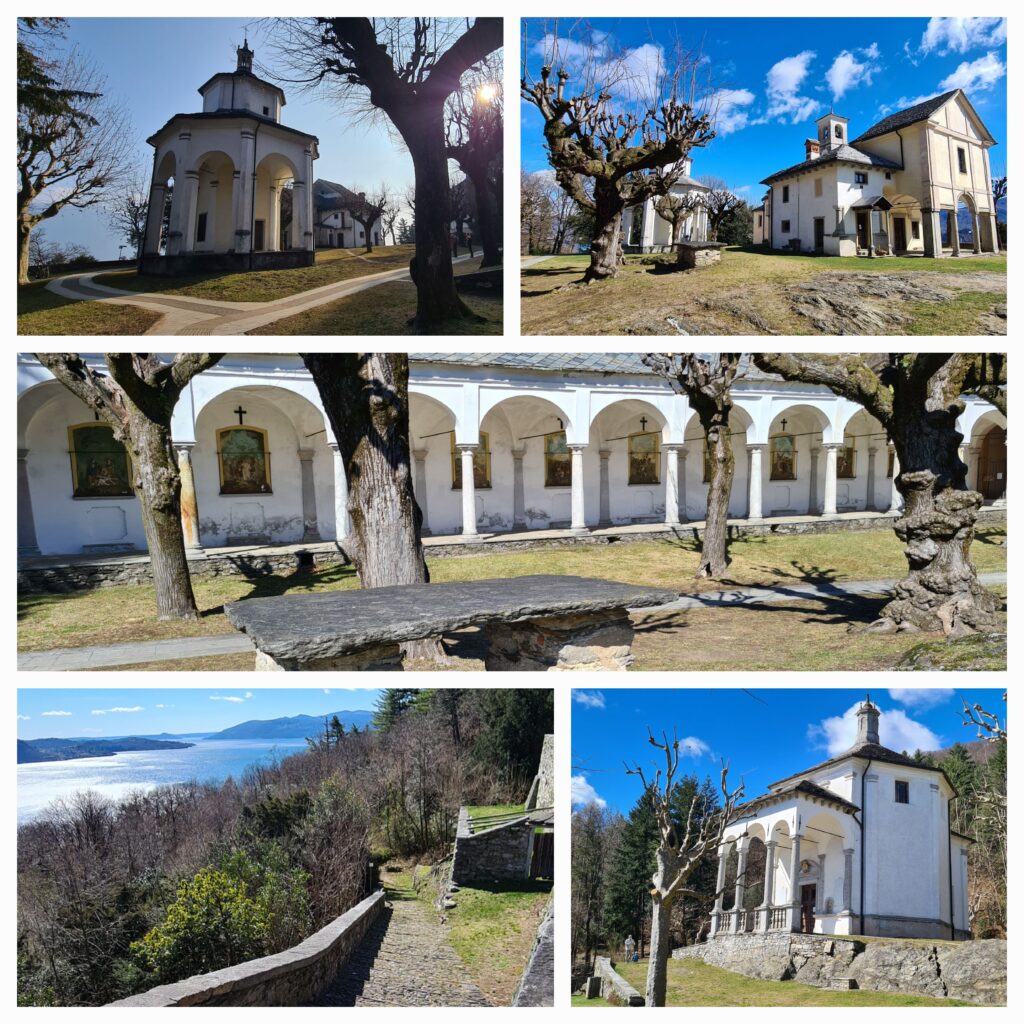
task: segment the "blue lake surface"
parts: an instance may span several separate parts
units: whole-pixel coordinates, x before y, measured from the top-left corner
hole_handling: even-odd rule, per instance
[[[30,820],[55,799],[67,797],[79,791],[91,790],[114,800],[133,790],[147,790],[160,785],[195,780],[202,782],[220,782],[231,776],[239,778],[248,766],[258,763],[269,764],[307,747],[302,739],[253,740],[198,740],[191,748],[124,752],[111,756],[18,765],[18,822],[22,823]]]

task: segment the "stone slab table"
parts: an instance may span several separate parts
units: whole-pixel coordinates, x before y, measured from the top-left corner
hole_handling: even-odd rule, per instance
[[[683,242],[675,243],[677,254],[677,266],[682,270],[699,269],[721,262],[721,250],[726,243],[714,241],[704,241],[702,242]]]
[[[584,577],[534,575],[456,583],[403,585],[354,591],[252,599],[226,604],[225,612],[230,622],[250,637],[257,649],[256,669],[273,671],[394,670],[402,668],[401,644],[443,635],[472,625],[484,629],[487,641],[486,670],[588,670],[623,671],[632,662],[633,627],[626,609],[659,606],[677,599],[677,592]]]

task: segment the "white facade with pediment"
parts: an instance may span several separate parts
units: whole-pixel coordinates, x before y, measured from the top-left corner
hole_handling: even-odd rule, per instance
[[[627,355],[528,354],[498,357],[515,365],[490,365],[486,354],[424,353],[411,361],[410,418],[415,491],[428,533],[473,539],[483,534],[565,528],[576,532],[646,523],[680,523],[703,520],[706,500],[702,431],[686,400]],[[347,489],[343,467],[315,385],[296,355],[232,354],[190,382],[175,411],[172,440],[195,477],[199,535],[193,547],[334,540],[345,534]],[[820,388],[790,384],[753,373],[734,387],[733,444],[737,466],[729,513],[738,520],[788,515],[834,516],[847,512],[888,512],[896,503],[889,449],[880,427],[859,407]],[[26,554],[77,554],[109,550],[145,550],[145,541],[137,502],[132,494],[77,496],[72,474],[74,428],[93,422],[93,414],[30,355],[18,362],[18,441],[19,549]],[[990,405],[970,396],[959,423],[970,484],[999,501],[1005,490],[1005,419]],[[267,475],[244,494],[225,486],[221,440],[237,426],[262,439]],[[573,368],[582,357],[593,365]]]
[[[694,204],[688,215],[679,222],[674,233],[672,223],[657,211],[658,197],[649,198],[644,203],[625,209],[622,215],[621,237],[624,251],[648,253],[669,251],[675,243],[682,241],[702,242],[708,240],[709,222],[707,209],[700,201],[701,197],[709,191],[708,187],[691,177],[692,158],[685,158],[682,177],[669,189],[669,196],[683,200],[688,200]]]
[[[858,711],[859,735],[851,750],[801,774],[771,785],[767,794],[741,807],[736,821],[728,827],[719,850],[717,898],[712,917],[711,936],[782,931],[815,934],[961,939],[970,937],[967,896],[969,839],[951,830],[949,808],[957,793],[942,771],[924,767],[878,744],[878,708],[867,700]],[[755,845],[761,870],[750,869]]]

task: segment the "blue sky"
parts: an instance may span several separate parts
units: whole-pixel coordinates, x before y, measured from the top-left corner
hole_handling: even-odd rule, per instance
[[[1006,19],[872,18],[775,19],[715,18],[560,20],[556,35],[602,54],[623,50],[639,78],[657,66],[659,51],[673,52],[678,41],[688,50],[699,50],[709,63],[712,84],[721,91],[718,135],[706,148],[693,150],[693,174],[718,176],[746,198],[760,201],[763,177],[803,160],[805,137],[816,137],[815,119],[832,109],[848,118],[851,140],[886,115],[952,88],[963,87],[999,145],[990,151],[993,174],[1001,173],[1006,163]],[[524,100],[521,107],[522,161],[527,172],[548,169],[540,114]],[[539,72],[539,43],[546,34],[555,34],[554,21],[531,20],[527,34],[531,71]]]
[[[659,736],[664,729],[671,738],[674,729],[683,741],[682,773],[710,774],[716,787],[721,757],[730,763],[730,787],[743,775],[748,797],[763,793],[770,783],[817,764],[851,747],[856,735],[855,708],[864,700],[865,690],[829,689],[573,689],[572,710],[573,804],[598,800],[626,815],[641,794],[640,779],[625,774],[623,761],[649,768],[659,752],[648,743],[648,726]],[[976,730],[962,725],[960,696],[1004,717],[1003,689],[912,689],[871,691],[871,700],[881,708],[880,736],[882,744],[896,750],[934,749],[976,739]]]
[[[265,720],[302,714],[317,715],[338,711],[372,710],[380,690],[322,689],[143,688],[133,689],[18,689],[17,738],[147,735],[162,733],[215,732],[248,720]]]
[[[203,102],[196,89],[217,72],[235,70],[237,49],[247,32],[257,65],[271,62],[271,54],[256,19],[214,18],[70,18],[68,22],[64,48],[77,47],[82,54],[94,60],[106,76],[105,96],[124,104],[130,113],[137,156],[135,162],[148,183],[152,165],[152,148],[144,141],[175,114],[201,111]],[[314,164],[315,175],[369,191],[386,179],[401,194],[413,181],[412,162],[406,151],[381,128],[366,124],[351,127],[334,102],[301,92],[297,86],[284,86],[287,101],[282,114],[282,123],[318,137],[320,157]],[[66,209],[43,227],[49,241],[85,244],[98,259],[118,258],[119,239],[101,208],[82,211]]]

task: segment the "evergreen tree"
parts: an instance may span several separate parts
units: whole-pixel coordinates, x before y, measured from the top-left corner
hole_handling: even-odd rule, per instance
[[[492,689],[479,691],[479,711],[487,727],[478,738],[473,751],[475,757],[496,766],[508,784],[514,785],[526,784],[536,773],[540,758],[544,735],[553,732],[554,720],[553,691],[549,689]]]
[[[373,724],[375,730],[383,733],[389,731],[409,708],[413,706],[416,700],[418,691],[413,688],[389,688],[382,692],[375,705]]]
[[[613,952],[620,949],[626,936],[632,936],[642,949],[647,903],[647,895],[655,865],[655,853],[659,839],[659,832],[650,795],[645,791],[630,812],[623,828],[619,845],[613,856],[605,890],[604,925],[607,941]]]

